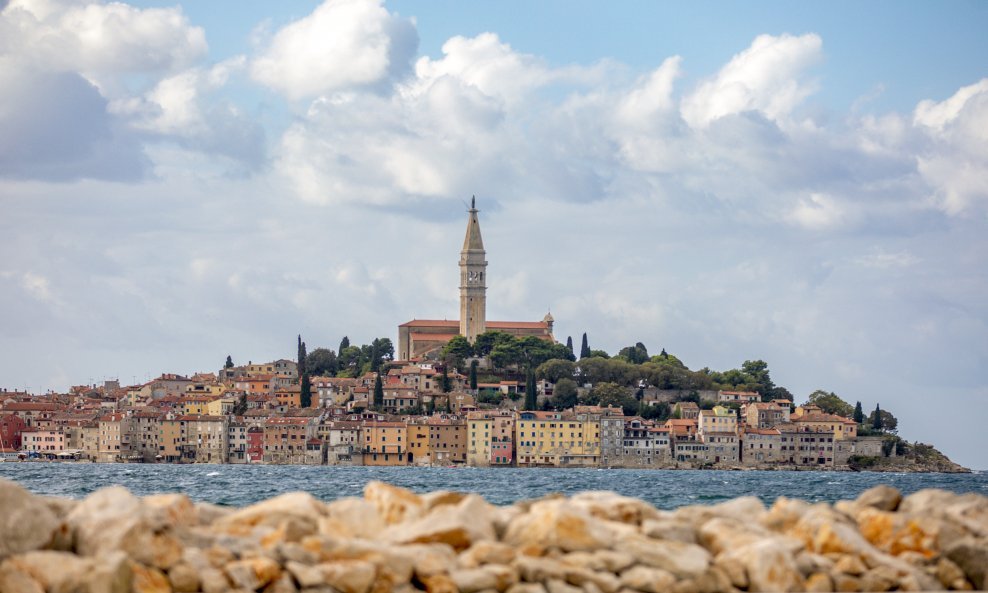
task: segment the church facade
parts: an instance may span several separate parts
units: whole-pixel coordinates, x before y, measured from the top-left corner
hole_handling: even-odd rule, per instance
[[[463,247],[460,254],[460,320],[423,320],[417,319],[401,324],[398,328],[398,359],[409,360],[435,357],[444,345],[456,335],[462,335],[472,343],[478,335],[491,330],[501,331],[517,337],[533,336],[553,341],[553,318],[548,314],[540,321],[486,321],[487,264],[475,199],[471,203]]]

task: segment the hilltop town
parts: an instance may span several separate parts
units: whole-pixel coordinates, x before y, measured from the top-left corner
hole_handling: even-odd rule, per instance
[[[653,356],[640,341],[612,355],[591,348],[584,332],[578,356],[571,337],[564,344],[556,340],[551,312],[538,321],[488,321],[486,317],[487,263],[475,200],[470,208],[460,260],[460,320],[414,319],[398,326],[398,349],[388,337],[358,347],[344,337],[336,350],[323,347],[309,352],[300,334],[295,358],[237,365],[229,355],[219,371],[185,375],[165,374],[139,385],[121,386],[118,381],[72,387],[67,393],[37,394],[0,390],[0,460],[51,459],[104,462],[519,467],[772,468],[964,471],[927,445],[910,444],[896,436],[898,419],[878,405],[867,417],[858,401],[854,407],[833,393],[818,390],[797,406],[790,391],[773,383],[766,362],[754,359],[728,371],[692,370],[665,349]]]

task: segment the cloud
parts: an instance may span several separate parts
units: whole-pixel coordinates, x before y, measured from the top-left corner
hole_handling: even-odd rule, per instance
[[[269,44],[250,64],[251,75],[256,81],[281,93],[293,100],[308,98],[354,88],[376,88],[403,77],[407,72],[418,46],[418,37],[413,22],[387,12],[380,0],[327,0],[309,15],[282,28],[275,33]]]
[[[718,118],[747,111],[759,111],[772,120],[778,121],[789,116],[792,110],[816,89],[816,83],[800,79],[805,70],[821,59],[822,39],[813,33],[800,36],[785,34],[779,36],[759,35],[750,47],[736,55],[712,78],[703,83],[692,93],[683,99],[681,110],[684,119],[694,128],[704,128]]]

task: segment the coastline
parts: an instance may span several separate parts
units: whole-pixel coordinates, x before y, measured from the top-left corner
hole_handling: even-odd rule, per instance
[[[99,490],[78,501],[33,495],[11,482],[0,479],[0,501],[7,512],[0,519],[0,591],[106,591],[111,593],[170,591],[221,593],[246,590],[279,593],[332,590],[341,593],[620,593],[734,593],[740,591],[804,591],[967,590],[985,587],[988,562],[988,497],[929,489],[905,495],[887,485],[871,488],[853,500],[813,504],[781,496],[768,506],[754,497],[739,497],[718,504],[685,506],[672,511],[663,511],[639,499],[603,491],[546,496],[497,507],[478,495],[441,490],[420,494],[382,482],[368,482],[360,495],[325,503],[305,492],[288,493],[237,509],[192,501],[185,494],[159,494],[139,498],[120,486]]]

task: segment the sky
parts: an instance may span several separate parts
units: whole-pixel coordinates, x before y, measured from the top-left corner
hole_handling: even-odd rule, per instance
[[[0,8],[0,387],[41,392],[113,378],[135,384],[166,372],[216,371],[229,353],[237,363],[293,357],[300,332],[310,349],[397,335],[397,325],[413,318],[458,317],[457,262],[466,223],[465,203],[476,194],[488,258],[488,319],[538,320],[551,309],[560,341],[587,333],[591,347],[613,352],[636,342],[674,353],[692,368],[730,369],[760,358],[801,403],[816,388],[895,413],[905,439],[933,443],[963,465],[988,470],[988,382],[988,35],[988,4],[981,2],[519,2],[329,0],[322,3],[9,0]]]

